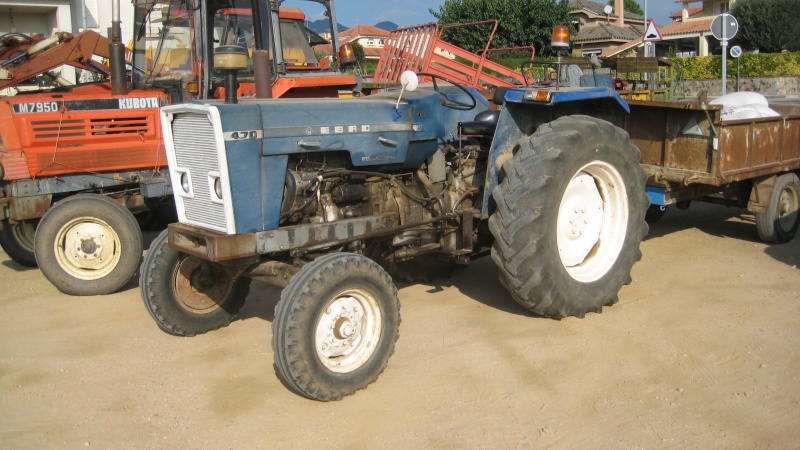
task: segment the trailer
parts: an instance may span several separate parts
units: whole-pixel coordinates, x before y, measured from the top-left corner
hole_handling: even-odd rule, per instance
[[[702,103],[658,102],[628,100],[631,115],[606,117],[610,121],[628,132],[633,143],[641,150],[641,163],[648,175],[647,192],[651,202],[648,217],[651,223],[659,219],[667,207],[673,205],[680,209],[687,209],[692,201],[703,201],[743,208],[755,213],[758,236],[765,242],[782,243],[792,240],[800,224],[798,212],[800,200],[800,104],[770,104],[771,108],[780,113],[780,117],[739,120],[723,120],[722,106]]]

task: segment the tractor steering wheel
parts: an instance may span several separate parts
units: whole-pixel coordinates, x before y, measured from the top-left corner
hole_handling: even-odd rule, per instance
[[[477,101],[474,95],[470,92],[468,88],[463,85],[438,74],[426,73],[418,73],[418,76],[423,77],[430,77],[432,80],[434,89],[440,96],[442,100],[442,105],[446,107],[458,110],[463,110],[465,111],[474,109],[477,105]],[[436,80],[438,79],[448,83],[456,87],[467,95],[471,101],[471,103],[463,102],[451,99],[445,94],[440,91]]]

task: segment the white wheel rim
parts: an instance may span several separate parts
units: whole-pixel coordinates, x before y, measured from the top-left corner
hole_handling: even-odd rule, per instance
[[[97,280],[111,273],[119,262],[121,255],[121,241],[115,230],[104,221],[93,217],[81,217],[70,221],[60,228],[56,237],[54,247],[56,258],[60,267],[72,277],[83,280]]]
[[[627,230],[628,216],[628,200],[624,182],[618,171],[612,165],[599,161],[593,161],[580,169],[571,179],[560,202],[557,220],[557,243],[560,260],[571,277],[581,282],[590,282],[598,280],[610,270],[616,262],[622,248]]]
[[[316,325],[314,346],[319,359],[326,368],[337,373],[349,373],[363,366],[374,353],[378,345],[382,328],[382,321],[378,303],[372,295],[360,290],[346,290],[337,296],[328,303],[319,318]]]

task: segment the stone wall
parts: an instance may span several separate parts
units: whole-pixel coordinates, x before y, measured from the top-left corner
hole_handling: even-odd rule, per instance
[[[800,95],[800,77],[759,77],[755,78],[741,78],[739,82],[739,91],[748,91],[757,92],[767,96],[777,96]],[[697,96],[699,92],[705,90],[709,97],[716,97],[721,95],[722,82],[719,78],[715,80],[687,80],[679,81],[676,86],[675,95],[677,99]],[[736,92],[736,76],[727,78],[727,93]]]

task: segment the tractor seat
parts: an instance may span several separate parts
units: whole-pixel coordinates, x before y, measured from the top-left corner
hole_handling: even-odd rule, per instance
[[[460,122],[459,125],[460,131],[462,135],[471,135],[490,136],[494,135],[497,125],[500,113],[500,110],[487,110],[476,115],[474,121],[464,122]]]
[[[500,110],[489,110],[478,113],[473,121],[459,123],[459,128],[462,135],[470,135],[493,136],[495,132],[500,114]],[[495,90],[492,100],[493,103],[500,106],[503,104],[505,94],[508,88],[504,87],[500,87]]]

